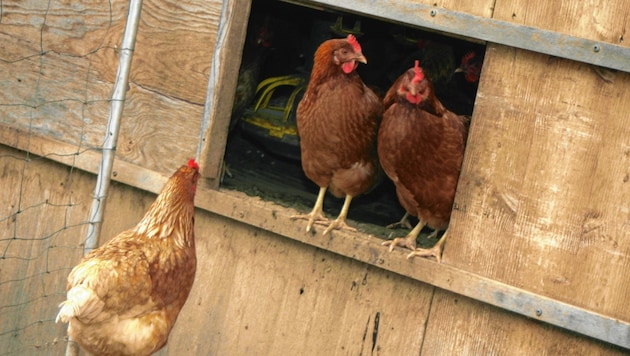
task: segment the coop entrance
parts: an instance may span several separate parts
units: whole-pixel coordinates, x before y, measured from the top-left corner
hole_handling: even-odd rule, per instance
[[[222,188],[238,190],[304,212],[309,212],[317,196],[318,187],[305,176],[301,167],[299,151],[299,139],[296,129],[295,111],[308,82],[314,52],[324,40],[355,34],[369,63],[357,69],[363,81],[381,95],[387,91],[395,79],[418,60],[434,83],[438,97],[446,107],[457,114],[472,115],[479,77],[479,71],[485,50],[485,45],[418,28],[407,27],[390,22],[324,8],[313,8],[274,0],[253,0],[235,95],[225,157],[227,169],[221,184]],[[368,194],[355,198],[349,214],[350,224],[365,232],[385,238],[393,232],[383,227],[400,219],[404,212],[397,199],[393,184],[386,179],[378,187]],[[328,196],[324,204],[325,213],[332,217],[339,213],[344,200]],[[457,70],[463,62],[478,65],[476,72]]]

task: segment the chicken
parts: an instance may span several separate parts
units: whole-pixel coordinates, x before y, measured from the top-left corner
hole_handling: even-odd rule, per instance
[[[448,85],[447,90],[441,93],[437,90],[435,94],[439,97],[441,102],[450,110],[461,115],[472,115],[483,61],[483,51],[478,48],[466,52],[462,57],[460,64],[456,69]]]
[[[402,70],[408,69],[408,65],[418,59],[423,65],[423,72],[432,83],[435,94],[447,109],[461,115],[471,115],[473,110],[483,58],[482,46],[475,45],[456,39],[443,39],[432,36],[425,36],[416,41],[418,49],[405,57],[399,65],[389,72],[388,76],[393,82],[400,74]],[[456,66],[457,58],[461,58],[458,66]]]
[[[380,98],[369,88],[363,82],[356,71],[359,62],[366,64],[367,60],[362,53],[360,44],[351,33],[344,39],[331,39],[323,42],[315,52],[314,63],[309,82],[303,98],[297,107],[297,124],[301,145],[301,160],[303,170],[307,177],[320,187],[319,192],[314,208],[309,214],[296,215],[292,218],[309,219],[305,230],[309,232],[315,222],[328,222],[323,215],[323,203],[327,189],[336,197],[346,197],[338,217],[324,230],[324,236],[334,229],[344,228],[353,230],[345,223],[351,201],[354,197],[367,192],[377,184],[380,170],[376,150],[376,137],[382,112],[382,104]]]
[[[398,78],[385,96],[383,120],[378,135],[378,156],[384,171],[394,183],[399,201],[405,210],[411,215],[418,217],[419,222],[406,237],[383,242],[392,251],[395,246],[402,245],[414,251],[407,256],[433,256],[441,262],[442,249],[447,235],[447,231],[432,249],[416,248],[416,239],[425,224],[436,230],[432,235],[437,236],[438,231],[447,229],[450,217],[464,152],[468,128],[468,120],[447,110],[435,96],[431,81],[426,77],[416,60],[415,67],[408,70]]]
[[[67,300],[61,303],[56,322],[69,323],[68,335],[88,352],[98,355],[150,355],[165,346],[170,332],[191,289],[196,271],[196,257],[194,235],[194,198],[199,177],[198,164],[191,159],[187,166],[183,166],[174,173],[138,225],[117,235],[102,246],[90,252],[72,270],[68,278],[67,289]]]
[[[460,65],[455,71],[455,73],[463,73],[465,80],[469,83],[477,83],[479,80],[482,64],[483,58],[479,58],[475,50],[471,50],[465,54],[462,58]]]
[[[457,68],[456,63],[455,51],[451,42],[442,40],[442,38],[427,34],[415,40],[415,44],[416,50],[406,55],[393,70],[389,71],[388,75],[390,83],[396,80],[399,76],[402,70],[408,69],[409,63],[413,63],[414,60],[419,60],[423,65],[423,72],[432,83],[435,93],[440,94],[448,91],[450,88],[449,84]],[[411,41],[411,39],[406,40]]]

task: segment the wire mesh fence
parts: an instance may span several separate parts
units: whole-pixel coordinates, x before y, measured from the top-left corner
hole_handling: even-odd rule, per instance
[[[110,106],[112,83],[115,76],[118,53],[116,42],[120,39],[126,11],[126,1],[71,2],[70,1],[0,1],[0,24],[4,45],[0,54],[0,193],[4,208],[0,215],[0,334],[0,355],[63,354],[66,347],[66,324],[54,324],[59,303],[65,299],[66,277],[82,256],[95,183],[94,176],[79,170],[77,162],[83,160],[82,165],[99,166],[94,153],[100,153]]]
[[[45,354],[59,354],[65,347],[66,326],[54,323],[58,304],[65,299],[65,280],[70,270],[83,254],[82,242],[85,235],[87,217],[90,199],[89,191],[75,193],[76,186],[73,182],[79,172],[72,168],[65,169],[54,166],[40,158],[31,159],[28,152],[4,150],[0,158],[3,173],[3,200],[9,204],[0,221],[4,227],[0,235],[0,313],[0,344],[4,345],[0,354],[11,354],[20,355],[41,352]],[[49,185],[54,182],[56,186]]]

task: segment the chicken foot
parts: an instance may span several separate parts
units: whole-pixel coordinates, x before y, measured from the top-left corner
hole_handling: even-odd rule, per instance
[[[389,246],[389,252],[392,252],[395,246],[407,247],[412,250],[416,250],[416,239],[419,234],[426,224],[421,219],[416,226],[411,230],[407,236],[403,238],[404,237],[394,238],[393,240],[385,241],[381,244],[384,246]]]
[[[404,215],[400,220],[400,221],[387,225],[386,228],[391,229],[402,227],[409,229],[413,229],[412,228],[411,224],[408,219],[410,215],[407,211]]]
[[[341,211],[338,216],[337,219],[332,222],[326,229],[323,233],[324,236],[334,229],[344,229],[352,231],[356,231],[356,229],[347,225],[346,220],[349,209],[350,204],[353,198],[351,195],[346,195]]]
[[[414,256],[424,257],[428,257],[432,256],[436,258],[437,262],[440,263],[444,244],[447,237],[448,229],[442,236],[438,242],[431,248],[427,249],[421,248],[417,248],[408,255],[407,258],[416,257]]]
[[[297,219],[307,219],[308,221],[306,228],[306,232],[309,232],[315,222],[320,222],[327,223],[328,219],[323,215],[323,204],[326,191],[328,187],[320,187],[320,188],[316,202],[311,212],[307,214],[300,214],[289,217],[294,220]]]

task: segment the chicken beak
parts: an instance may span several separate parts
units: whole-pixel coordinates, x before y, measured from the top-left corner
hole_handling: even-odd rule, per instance
[[[360,54],[355,60],[364,64],[367,64],[368,63],[366,57],[364,55]]]

